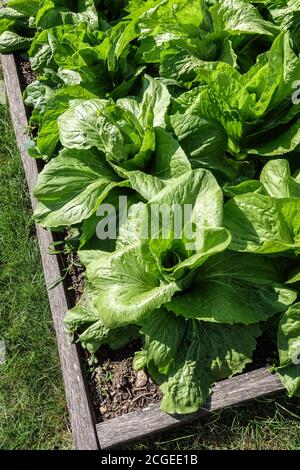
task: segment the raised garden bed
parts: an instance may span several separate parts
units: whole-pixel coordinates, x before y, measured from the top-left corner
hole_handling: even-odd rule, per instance
[[[211,398],[199,412],[191,415],[177,416],[172,416],[160,411],[158,403],[149,405],[146,408],[103,421],[99,415],[95,413],[92,394],[88,386],[85,355],[80,346],[71,344],[65,329],[64,318],[68,308],[73,304],[66,284],[61,283],[52,288],[53,284],[62,276],[63,261],[59,255],[48,255],[48,247],[55,239],[53,234],[37,226],[37,234],[45,277],[58,345],[75,447],[81,450],[106,449],[115,446],[181,425],[204,416],[222,408],[240,404],[253,399],[281,391],[283,387],[277,375],[273,375],[264,368],[260,368],[220,382],[216,384]],[[17,62],[13,54],[2,55],[2,63],[4,78],[6,85],[8,100],[15,132],[24,167],[33,208],[35,207],[35,201],[33,197],[33,190],[38,174],[38,168],[37,161],[29,157],[25,149],[27,119],[26,110],[22,99],[21,84]]]

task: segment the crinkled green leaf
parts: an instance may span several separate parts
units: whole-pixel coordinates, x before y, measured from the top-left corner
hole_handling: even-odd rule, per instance
[[[170,300],[173,294],[180,289],[174,281],[168,283],[156,275],[155,271],[157,271],[154,260],[139,242],[138,244],[121,249],[111,254],[104,253],[87,266],[87,275],[89,280],[96,289],[98,294],[94,305],[98,308],[100,317],[106,326],[113,328],[133,323],[137,323],[144,317],[148,316],[154,310]]]
[[[159,310],[142,324],[142,333],[146,335],[146,339],[144,352],[148,367],[155,367],[160,373],[166,374],[165,381],[161,386],[164,396],[161,406],[162,411],[172,414],[192,413],[196,411],[207,401],[213,382],[243,371],[246,364],[251,361],[252,352],[255,348],[256,340],[260,333],[259,327],[255,325],[246,327],[239,325],[232,327],[224,325],[218,325],[192,320],[185,322],[182,318],[177,318],[163,310]]]
[[[279,284],[283,279],[276,264],[271,260],[256,255],[232,253],[228,252],[224,254],[214,256],[201,266],[201,268],[194,278],[188,290],[173,297],[170,303],[166,305],[167,309],[186,318],[195,318],[199,320],[233,324],[234,323],[251,324],[263,321],[284,310],[296,300],[297,296],[296,292]]]
[[[251,34],[259,34],[269,36],[275,35],[280,31],[272,23],[264,20],[255,7],[245,0],[221,0],[212,7],[211,11],[213,14],[214,26],[217,31],[227,31],[230,35]]]
[[[76,306],[69,310],[65,318],[65,321],[69,332],[74,338],[77,334],[78,339],[83,347],[88,350],[90,354],[95,354],[102,345],[108,345],[113,349],[119,349],[138,337],[139,333],[137,327],[131,326],[114,330],[110,330],[106,328],[100,319],[97,311],[94,306],[94,295],[93,293],[87,286],[84,294],[76,305]]]
[[[105,198],[111,189],[126,184],[126,182],[121,182],[105,161],[103,155],[95,150],[83,151],[64,149],[59,156],[50,161],[39,175],[37,183],[35,187],[34,194],[38,202],[35,212],[35,220],[42,225],[49,228],[53,228],[72,225],[78,223],[91,216],[97,209],[99,205]]]
[[[99,22],[97,12],[93,0],[82,0],[76,1],[76,11],[71,11],[66,1],[62,0],[44,0],[36,16],[36,25],[40,28],[47,29],[62,24],[76,24],[80,22],[85,21],[89,23],[92,28],[97,28]]]
[[[102,253],[94,258],[87,266],[87,276],[90,282],[99,294],[96,302],[102,319],[107,326],[120,326],[131,322],[137,323],[143,318],[148,316],[155,309],[170,301],[174,293],[182,289],[184,284],[184,280],[188,273],[205,262],[212,255],[226,249],[231,240],[227,231],[219,226],[222,216],[222,193],[215,180],[210,173],[204,170],[196,170],[175,180],[139,211],[140,222],[136,226],[141,230],[138,238],[136,234],[131,242],[123,245],[114,253]],[[164,238],[162,227],[158,225],[148,240],[145,231],[145,224],[151,217],[151,206],[167,205],[169,201],[179,205],[190,204],[192,210],[186,223],[194,223],[203,229],[202,237],[193,244],[186,243],[170,234]],[[172,231],[172,211],[166,219],[170,224],[168,230]],[[209,215],[204,210],[209,205]]]
[[[162,179],[176,178],[190,171],[191,169],[191,165],[184,151],[177,141],[172,135],[171,133],[167,132],[163,129],[159,127],[155,129],[156,149],[155,154],[152,160],[151,171],[153,175]]]
[[[30,46],[32,39],[33,38],[23,37],[12,31],[4,31],[4,32],[0,34],[0,53],[7,53],[12,52],[18,50],[28,49]]]
[[[10,1],[5,3],[9,3],[8,8],[4,8],[0,13],[0,17],[5,16],[7,16],[7,12],[9,9],[10,14],[13,15],[17,15],[18,18],[21,14],[23,17],[27,17],[36,16],[37,13],[41,2],[40,0],[32,0],[28,1],[20,0],[8,0]]]
[[[263,184],[267,191],[270,196],[277,198],[291,198],[300,197],[300,181],[299,174],[297,178],[293,178],[291,174],[290,166],[288,161],[283,159],[278,160],[272,160],[266,164],[261,173],[260,180]]]
[[[277,368],[277,372],[283,384],[287,389],[289,396],[300,396],[300,304],[298,303],[288,309],[286,313],[284,313],[280,322],[278,332],[278,344],[280,367]]]
[[[266,194],[266,191],[262,182],[255,180],[244,180],[246,181],[239,182],[235,184],[226,183],[223,188],[223,191],[226,196],[231,197],[237,196],[249,193],[255,193]]]
[[[36,141],[37,150],[41,157],[48,159],[53,155],[59,140],[58,118],[69,108],[69,103],[75,99],[89,99],[94,97],[94,95],[79,85],[73,85],[75,86],[63,87],[55,92],[49,93],[46,97],[43,93],[42,101],[39,101],[39,107],[36,107],[31,118],[31,123],[39,125],[39,132]]]
[[[243,194],[232,199],[225,205],[224,214],[224,223],[226,227],[230,232],[232,236],[232,242],[229,248],[235,251],[243,251],[263,254],[284,252],[290,250],[299,253],[300,245],[300,198],[278,199],[256,193]]]

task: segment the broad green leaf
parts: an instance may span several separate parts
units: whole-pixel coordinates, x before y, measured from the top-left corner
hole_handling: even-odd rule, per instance
[[[48,30],[44,30],[37,33],[32,41],[31,46],[28,52],[30,58],[30,62],[32,70],[36,72],[42,72],[46,68],[52,66],[53,68],[53,52],[50,44],[49,43],[49,39]]]
[[[281,131],[280,126],[278,131],[275,137],[268,142],[259,144],[254,147],[247,148],[246,151],[251,154],[259,155],[267,157],[277,157],[291,152],[295,150],[300,144],[300,118],[293,123],[285,130]]]
[[[95,305],[98,310],[101,319],[107,327],[114,328],[128,324],[134,323],[138,323],[141,319],[150,315],[152,311],[158,308],[171,299],[174,293],[180,289],[175,282],[167,282],[158,277],[155,262],[148,251],[140,243],[121,249],[111,254],[104,253],[87,266],[87,276],[90,282],[97,289],[98,293]]]
[[[291,198],[300,197],[300,182],[299,175],[296,179],[291,176],[290,166],[288,161],[283,159],[278,160],[272,160],[265,165],[260,176],[260,180],[263,184],[267,191],[270,196],[277,198]]]
[[[231,327],[224,325],[217,325],[193,320],[185,321],[163,310],[159,310],[142,322],[142,333],[146,336],[143,354],[147,365],[152,371],[154,366],[159,374],[166,374],[160,377],[163,382],[161,387],[164,394],[161,409],[169,414],[182,414],[196,412],[206,401],[209,395],[211,387],[214,381],[242,372],[246,364],[251,361],[251,357],[256,344],[256,338],[261,333],[257,325],[245,327],[238,325]]]
[[[289,308],[283,315],[279,326],[278,335],[278,345],[280,365],[285,366],[291,365],[299,359],[300,353],[300,304],[298,303]]]
[[[23,37],[12,31],[4,31],[4,32],[0,34],[0,53],[7,53],[12,52],[18,50],[28,49],[29,48],[31,44],[32,38],[24,37]]]
[[[137,338],[139,335],[137,327],[133,326],[111,330],[105,327],[99,317],[98,311],[94,308],[94,302],[95,292],[87,286],[86,287],[85,292],[75,307],[69,310],[65,318],[66,325],[70,334],[77,339],[77,337],[83,347],[88,350],[90,354],[95,354],[102,345],[108,345],[113,349],[119,349]]]
[[[171,414],[184,414],[196,412],[207,400],[214,382],[233,375],[243,371],[247,363],[251,362],[251,358],[256,344],[256,339],[260,334],[259,327],[255,325],[246,327],[238,325],[233,327],[192,321],[189,325],[189,330],[186,338],[169,372],[169,378],[161,387],[164,395],[161,405],[161,410]]]
[[[256,97],[256,101],[254,109],[258,117],[262,115],[269,110],[274,109],[277,105],[281,104],[286,100],[291,101],[291,97],[293,93],[293,84],[298,79],[300,71],[300,66],[299,59],[292,49],[290,43],[290,38],[288,34],[282,33],[275,39],[270,50],[258,56],[256,63],[248,72],[241,77],[242,82],[250,93],[255,93]]]
[[[228,252],[212,257],[203,264],[195,276],[188,290],[173,297],[170,303],[166,305],[167,309],[186,318],[195,318],[199,320],[233,324],[234,323],[251,324],[266,320],[276,314],[283,311],[296,300],[297,294],[292,290],[284,287],[278,282],[283,282],[283,278],[280,274],[277,266],[273,261],[257,255],[232,253]]]
[[[77,2],[77,11],[71,11],[65,0],[44,0],[36,16],[36,26],[43,29],[51,28],[60,24],[76,24],[83,21],[88,22],[92,28],[97,28],[99,23],[96,9],[93,0],[81,0]]]
[[[165,206],[170,208],[175,205],[181,206],[191,210],[191,221],[199,226],[214,227],[222,227],[223,219],[223,196],[222,191],[213,175],[208,170],[201,169],[190,171],[175,179],[171,180],[167,186],[150,201],[147,206],[149,214],[153,205]],[[162,229],[159,226],[158,232]]]
[[[289,308],[286,313],[284,313],[280,322],[278,332],[278,339],[277,337],[279,355],[280,367],[277,368],[277,372],[283,384],[287,389],[289,396],[300,396],[300,304],[298,303]]]
[[[212,174],[206,170],[193,170],[178,178],[170,181],[165,188],[146,204],[141,227],[142,237],[149,240],[150,249],[157,260],[161,272],[164,276],[179,279],[190,270],[194,270],[213,254],[224,251],[228,246],[231,240],[229,232],[222,227],[223,217],[223,196],[221,190]]]
[[[207,8],[204,1],[198,0],[191,0],[187,2],[183,0],[165,0],[153,2],[153,1],[148,2],[149,6],[146,11],[142,16],[142,21],[148,21],[149,26],[157,23],[158,22],[169,22],[178,23],[184,25],[193,25],[197,27],[201,25],[208,15]]]
[[[155,154],[152,159],[151,172],[153,175],[162,179],[176,178],[190,171],[191,169],[191,165],[185,153],[175,138],[168,132],[161,128],[156,128],[155,131],[156,147]]]
[[[189,324],[184,318],[179,318],[163,309],[157,309],[150,316],[141,322],[141,333],[145,336],[144,353],[146,362],[143,368],[152,362],[159,368],[159,372],[162,373],[167,374],[171,364],[174,360],[184,338]],[[138,365],[135,360],[136,369]]]
[[[286,389],[289,396],[291,397],[296,396],[296,397],[300,397],[300,370],[299,364],[297,365],[291,365],[283,367],[277,367],[276,371],[283,385]]]
[[[5,3],[9,3],[9,8],[3,9],[3,13],[0,13],[0,17],[2,14],[6,15],[6,10],[12,10],[16,13],[25,17],[37,16],[36,15],[40,4],[40,0],[30,0],[30,2],[29,2],[22,0],[8,0],[10,1]]]
[[[141,197],[148,201],[154,198],[161,191],[166,187],[167,181],[164,181],[157,177],[145,173],[141,171],[137,170],[138,171],[129,171],[125,174],[128,179],[131,187],[140,194]]]
[[[101,111],[103,110],[108,103],[107,100],[93,99],[95,100],[85,100],[76,100],[70,103],[70,108],[63,113],[58,119],[59,135],[62,145],[68,148],[83,149],[89,149],[94,146],[101,148],[102,146],[102,141],[100,131],[100,124],[99,119]]]
[[[145,204],[141,202],[133,205],[129,208],[126,221],[120,226],[119,231],[118,238],[116,244],[117,249],[125,248],[140,243],[140,238],[141,226],[140,228],[141,220],[141,214],[144,209]]]
[[[226,183],[223,188],[223,191],[226,196],[231,197],[238,196],[249,193],[255,193],[266,194],[266,191],[264,186],[261,181],[253,180],[247,180],[245,181],[239,182],[236,184],[232,184]]]
[[[230,165],[225,158],[225,153],[228,142],[228,137],[224,128],[216,121],[210,118],[202,117],[199,111],[196,100],[201,99],[201,89],[196,96],[194,90],[193,92],[195,99],[190,107],[188,107],[183,113],[179,111],[171,116],[171,124],[178,139],[181,145],[186,152],[193,168],[205,168],[222,172],[231,176],[235,174],[234,169],[230,169]]]
[[[117,105],[121,106],[134,114],[145,129],[148,124],[149,107],[152,111],[153,115],[153,126],[163,128],[166,126],[165,117],[171,101],[171,96],[166,86],[161,82],[145,74],[142,90],[139,96],[123,98],[117,101]]]
[[[121,181],[106,163],[103,155],[95,150],[83,151],[64,149],[59,156],[51,160],[40,174],[34,192],[35,197],[39,202],[35,211],[35,220],[42,225],[50,228],[54,228],[76,224],[91,216],[97,209],[99,205],[105,198],[111,189],[128,183]]]
[[[254,6],[244,0],[222,0],[214,5],[211,10],[213,16],[214,26],[217,31],[227,31],[230,35],[251,34],[255,35],[257,34],[269,36],[275,35],[280,31],[271,22],[265,21]]]
[[[31,118],[31,123],[39,125],[39,132],[36,141],[37,150],[41,157],[48,159],[53,155],[59,141],[59,136],[58,119],[69,107],[70,102],[75,99],[89,99],[94,97],[95,95],[86,90],[79,85],[72,86],[67,86],[52,92],[42,98],[43,102],[39,101],[40,109],[36,107]]]
[[[36,115],[44,111],[47,106],[47,104],[53,96],[55,92],[51,87],[38,80],[37,80],[32,83],[28,85],[24,93],[24,101],[27,106],[34,109]]]
[[[299,253],[300,243],[300,198],[278,199],[258,194],[250,193],[244,195],[238,196],[232,199],[225,205],[224,214],[224,225],[228,229],[232,236],[232,242],[229,248],[234,251],[242,251],[265,254],[286,252],[290,250]]]

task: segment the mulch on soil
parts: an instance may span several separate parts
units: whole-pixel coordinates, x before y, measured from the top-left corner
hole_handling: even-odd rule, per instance
[[[104,346],[100,351],[97,358],[99,362],[91,370],[90,375],[93,391],[93,399],[95,408],[99,421],[104,421],[127,413],[145,408],[151,404],[160,402],[162,395],[159,388],[147,374],[145,371],[134,371],[132,367],[133,354],[141,348],[141,341],[137,340],[116,352]]]
[[[15,57],[16,57],[16,61],[18,66],[19,76],[21,83],[22,88],[25,89],[26,87],[37,79],[37,76],[35,72],[31,69],[31,65],[28,59],[21,56],[22,55],[16,54]]]

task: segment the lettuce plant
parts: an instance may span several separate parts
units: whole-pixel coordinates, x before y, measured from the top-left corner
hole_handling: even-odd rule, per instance
[[[300,312],[299,305],[300,271],[300,107],[299,100],[300,56],[300,4],[298,0],[76,0],[12,0],[0,12],[0,53],[18,51],[29,60],[37,79],[24,90],[24,102],[31,111],[28,141],[28,153],[44,163],[34,193],[37,203],[34,215],[36,222],[51,230],[68,230],[68,242],[77,252],[85,271],[85,291],[78,303],[66,314],[66,323],[71,334],[95,357],[102,344],[117,349],[139,337],[143,348],[134,355],[133,366],[137,369],[146,368],[165,394],[160,407],[168,413],[188,413],[197,411],[207,399],[216,381],[242,372],[251,361],[259,338],[267,334],[278,353],[272,364],[290,395],[300,396]]]

